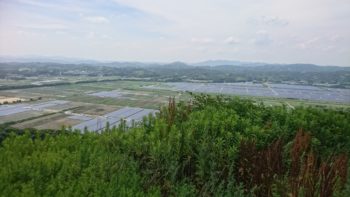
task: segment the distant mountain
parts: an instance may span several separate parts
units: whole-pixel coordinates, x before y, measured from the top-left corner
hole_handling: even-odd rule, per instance
[[[272,70],[281,71],[285,71],[304,72],[312,72],[316,71],[321,72],[340,71],[350,71],[350,67],[329,66],[323,66],[312,64],[267,64],[262,67]]]
[[[275,64],[259,62],[248,62],[232,60],[209,60],[190,64],[178,61],[169,63],[151,62],[122,61],[102,61],[89,59],[77,58],[64,57],[56,56],[8,56],[0,55],[0,63],[16,62],[19,63],[46,63],[69,64],[81,64],[95,66],[103,66],[120,68],[125,67],[168,67],[179,69],[184,69],[194,67],[211,67],[216,69],[225,70],[229,70],[233,69],[238,70],[252,70],[250,69],[259,70],[266,70],[264,69],[279,71],[284,71],[311,72],[316,70],[319,71],[330,71],[349,70],[350,67],[328,66],[323,66],[312,64],[304,64],[300,63],[292,64]]]
[[[225,65],[213,66],[209,67],[213,70],[232,71],[243,71],[262,72],[268,71],[279,72],[297,72],[301,73],[312,72],[333,72],[346,71],[350,71],[350,67],[328,66],[322,66],[311,64],[266,64],[257,66],[253,66],[239,65],[241,66]]]
[[[68,57],[52,56],[41,56],[29,55],[27,56],[0,56],[0,62],[18,62],[22,63],[35,62],[46,63],[50,62],[52,63],[71,64],[94,64],[101,63],[101,61],[94,60],[88,59],[72,58]]]
[[[175,69],[184,69],[191,68],[192,66],[187,64],[183,62],[171,62],[173,63],[163,64],[161,66],[172,68]]]
[[[139,62],[119,62],[115,61],[115,62],[102,63],[98,63],[99,66],[104,66],[120,68],[125,67],[143,67],[151,65],[155,65],[156,64],[151,64]]]
[[[151,66],[162,65],[159,63],[147,63],[143,62],[127,61],[104,61],[88,59],[79,58],[75,58],[56,56],[8,56],[0,55],[0,63],[7,63],[11,62],[24,63],[48,63],[69,64],[86,64],[98,66],[119,67],[138,67]]]
[[[220,66],[224,65],[239,66],[259,66],[266,65],[266,63],[250,62],[246,62],[231,60],[209,60],[205,61],[192,64],[190,65],[197,66]]]

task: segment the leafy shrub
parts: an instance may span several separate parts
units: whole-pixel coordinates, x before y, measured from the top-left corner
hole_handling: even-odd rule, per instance
[[[316,196],[343,195],[349,191],[348,158],[350,147],[350,112],[316,108],[298,108],[291,110],[284,107],[267,107],[262,104],[237,98],[215,97],[204,95],[194,95],[193,102],[176,104],[174,99],[170,99],[168,107],[162,108],[156,116],[145,117],[142,123],[129,128],[122,124],[120,127],[107,129],[101,134],[85,132],[71,131],[64,128],[60,131],[39,131],[33,130],[21,131],[5,127],[1,128],[0,163],[0,196],[174,196]]]

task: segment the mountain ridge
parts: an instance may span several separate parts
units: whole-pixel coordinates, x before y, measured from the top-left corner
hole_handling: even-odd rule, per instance
[[[181,65],[180,67],[188,66],[201,67],[220,67],[224,66],[245,67],[258,67],[262,66],[277,67],[282,66],[311,67],[328,67],[326,68],[334,67],[345,68],[349,66],[326,65],[322,65],[307,63],[276,63],[254,62],[234,60],[224,60],[226,59],[218,60],[208,60],[191,63],[186,62],[182,61],[164,62],[153,62],[131,61],[125,61],[103,60],[99,60],[80,58],[67,57],[55,56],[10,56],[0,55],[0,62],[3,63],[47,63],[70,64],[84,64],[97,65],[116,67],[124,67],[128,66],[137,67],[162,66],[173,66],[177,67]]]

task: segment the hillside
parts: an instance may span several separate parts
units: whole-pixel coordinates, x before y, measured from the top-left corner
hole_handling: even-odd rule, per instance
[[[64,128],[60,131],[41,131],[29,130],[25,132],[8,128],[2,128],[0,152],[0,196],[64,196],[68,195],[91,196],[297,196],[346,196],[350,191],[350,177],[347,173],[350,169],[348,164],[350,145],[350,111],[299,107],[292,111],[285,106],[275,107],[267,107],[261,104],[236,98],[214,97],[203,95],[196,95],[191,103],[176,103],[173,99],[169,99],[169,106],[162,109],[156,117],[149,116],[140,124],[127,129],[122,123],[118,128],[107,128],[102,134],[92,133],[81,134]]]

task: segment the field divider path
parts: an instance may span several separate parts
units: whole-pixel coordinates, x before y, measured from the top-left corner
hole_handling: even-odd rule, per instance
[[[266,84],[267,88],[276,96],[279,96],[279,93],[274,90],[274,89],[269,86],[269,84]]]

